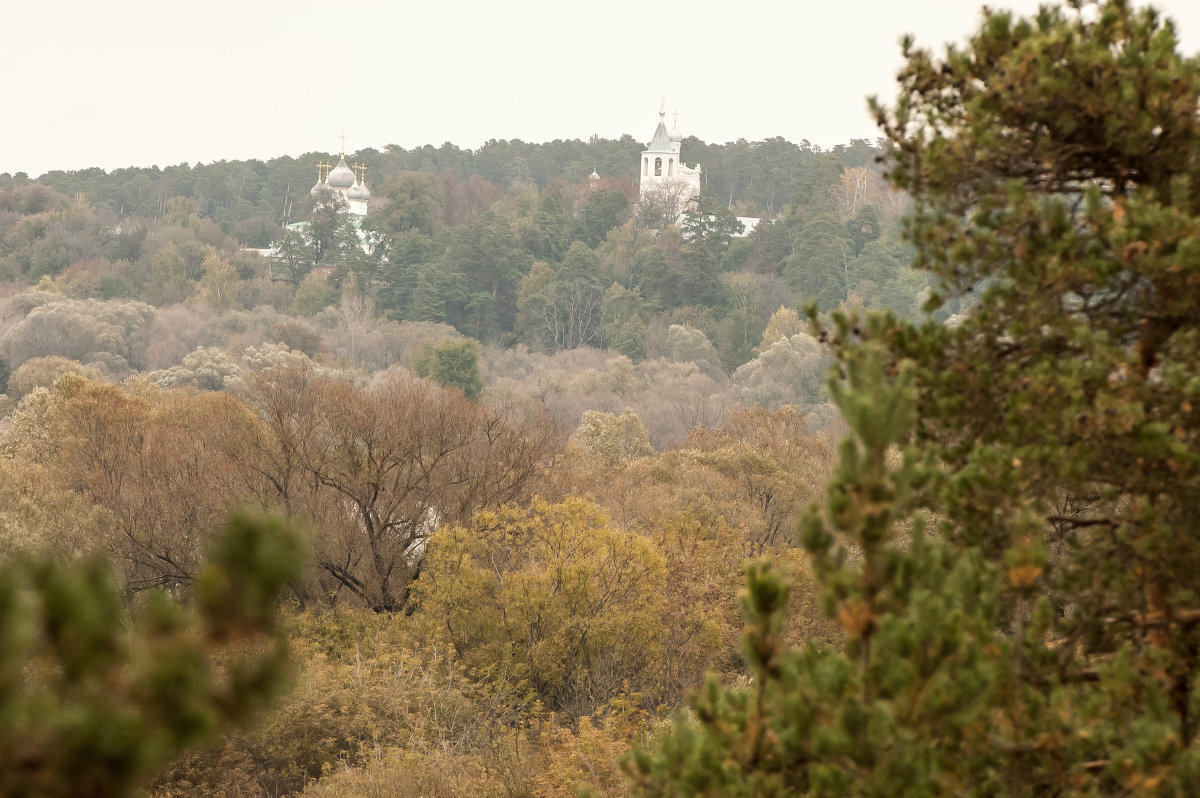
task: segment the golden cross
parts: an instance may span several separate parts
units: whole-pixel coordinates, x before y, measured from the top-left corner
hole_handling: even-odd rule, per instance
[[[339,137],[341,148],[341,154],[344,158],[345,152],[345,146],[347,135],[344,129]]]
[[[330,164],[320,162],[317,164],[318,170],[318,182],[324,182],[328,174],[328,171],[332,168]]]
[[[660,116],[665,116],[665,95],[660,95]]]

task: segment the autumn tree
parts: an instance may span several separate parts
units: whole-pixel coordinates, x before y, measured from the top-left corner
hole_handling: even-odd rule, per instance
[[[579,717],[621,691],[623,683],[643,680],[657,652],[665,572],[662,559],[642,536],[618,530],[598,508],[579,499],[553,505],[537,500],[526,508],[507,507],[478,514],[468,525],[443,528],[431,538],[426,568],[419,586],[418,606],[433,628],[442,630],[473,667],[512,668],[518,677],[527,680],[549,707]]]
[[[232,472],[215,440],[227,423],[242,417],[236,400],[226,394],[162,392],[143,382],[126,391],[114,384],[94,382],[73,374],[60,379],[45,400],[46,409],[38,425],[48,440],[44,445],[29,448],[14,440],[16,452],[33,465],[46,467],[64,484],[106,512],[105,534],[99,543],[123,569],[124,587],[131,592],[161,586],[187,592],[193,586],[205,548],[231,504],[244,497],[239,488],[227,481]]]
[[[75,300],[39,291],[30,291],[20,296],[17,311],[25,310],[22,316],[0,336],[0,348],[14,369],[32,357],[61,356],[87,364],[100,364],[113,374],[127,374],[130,368],[140,364],[138,344],[154,316],[154,308],[141,302],[121,301]]]
[[[18,400],[39,387],[50,389],[59,378],[66,374],[75,374],[94,379],[103,377],[98,370],[67,358],[52,355],[32,358],[26,361],[7,378],[7,393],[13,400]]]
[[[738,368],[731,377],[743,404],[749,405],[759,404],[772,409],[786,404],[809,405],[824,401],[822,374],[828,363],[828,358],[817,339],[803,331],[789,337],[783,337],[763,347],[754,359]]]
[[[763,332],[760,344],[755,351],[755,355],[768,348],[778,340],[791,337],[797,334],[807,332],[807,327],[796,310],[781,305],[770,317]]]
[[[636,215],[640,223],[656,233],[666,229],[680,218],[692,196],[692,188],[682,181],[672,181],[655,187],[644,194],[637,205]]]
[[[197,295],[200,300],[219,310],[230,310],[237,302],[236,291],[237,273],[228,260],[214,254],[206,257],[202,264],[204,274],[201,279]]]
[[[479,510],[523,497],[545,467],[555,433],[552,425],[491,410],[464,398],[461,393],[398,374],[384,376],[368,389],[317,375],[306,365],[274,367],[247,379],[247,398],[266,424],[262,437],[256,439],[257,456],[246,463],[267,481],[265,501],[283,503],[292,514],[317,521],[316,564],[331,582],[331,593],[344,592],[377,611],[394,611],[405,607],[411,583],[420,572],[426,540],[439,523],[463,522]]]

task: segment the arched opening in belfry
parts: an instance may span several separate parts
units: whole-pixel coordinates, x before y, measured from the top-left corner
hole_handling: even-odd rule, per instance
[[[673,158],[668,160],[668,176],[674,176],[674,163]]]
[[[649,163],[649,159],[644,157],[643,162],[643,176],[648,175]]]
[[[656,158],[654,164],[654,176],[662,176],[662,158]]]

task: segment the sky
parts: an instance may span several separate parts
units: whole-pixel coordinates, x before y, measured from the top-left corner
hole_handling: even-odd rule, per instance
[[[912,33],[923,47],[962,41],[979,26],[980,3],[969,0],[768,0],[741,2],[638,0],[496,0],[327,2],[256,0],[180,3],[161,0],[6,0],[0,35],[0,75],[5,76],[4,112],[0,114],[0,172],[38,174],[55,169],[115,168],[337,152],[339,132],[346,130],[348,154],[358,148],[452,143],[475,149],[490,139],[549,140],[629,135],[649,141],[662,95],[683,133],[712,143],[779,136],[825,147],[878,135],[866,109],[866,96],[893,97],[902,33]],[[1160,0],[1154,5],[1175,20],[1185,54],[1200,52],[1200,1]],[[1038,0],[991,0],[989,6],[1032,14]]]

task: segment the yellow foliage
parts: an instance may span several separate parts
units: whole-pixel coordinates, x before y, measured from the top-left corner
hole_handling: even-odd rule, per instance
[[[535,499],[528,508],[507,507],[477,514],[467,527],[440,528],[430,540],[423,574],[415,588],[417,605],[428,630],[445,636],[458,650],[470,670],[510,673],[526,681],[551,708],[576,717],[588,714],[629,682],[636,685],[646,679],[661,656],[666,572],[662,556],[641,536],[615,529],[610,518],[589,502],[573,498],[556,505]]]
[[[642,420],[631,410],[627,409],[624,413],[619,415],[590,410],[584,412],[579,426],[569,441],[572,445],[587,453],[600,458],[609,466],[619,466],[637,458],[653,455],[650,439]]]
[[[764,331],[759,346],[754,349],[756,354],[769,348],[773,344],[778,341],[807,331],[807,325],[800,317],[796,310],[781,305],[779,309],[772,314]]]
[[[160,779],[153,794],[160,797],[189,795],[246,796],[253,795],[364,796],[418,795],[451,797],[502,794],[527,794],[528,775],[537,769],[545,719],[536,706],[527,704],[511,682],[471,680],[453,648],[441,643],[424,644],[408,617],[342,607],[330,611],[295,614],[288,622],[293,659],[299,666],[291,693],[253,729],[230,735],[219,750],[185,755]]]
[[[639,695],[617,697],[593,717],[580,718],[577,729],[559,728],[550,734],[540,771],[532,779],[532,795],[536,798],[574,798],[582,792],[597,798],[618,798],[632,794],[620,765],[620,760],[633,745],[644,746],[650,739],[652,728],[650,715],[638,707]]]

